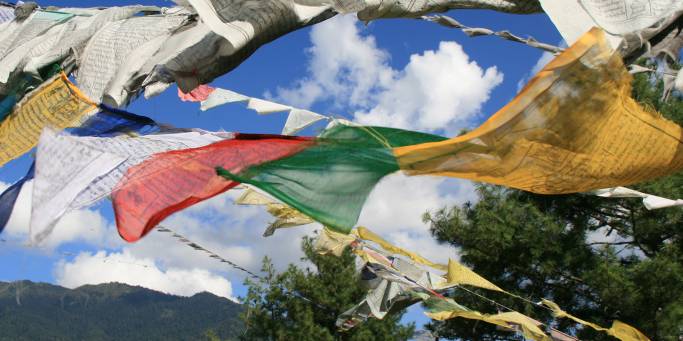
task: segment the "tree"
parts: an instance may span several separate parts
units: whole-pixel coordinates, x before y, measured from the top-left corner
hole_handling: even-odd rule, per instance
[[[300,341],[337,340],[407,340],[413,335],[414,325],[400,325],[401,315],[390,316],[383,320],[372,319],[347,333],[338,333],[335,324],[338,315],[359,302],[366,295],[366,290],[360,286],[359,275],[356,268],[355,257],[347,248],[342,257],[324,256],[315,253],[312,247],[311,239],[305,238],[301,246],[305,254],[303,260],[311,263],[316,269],[308,268],[302,269],[291,264],[283,273],[277,275],[269,258],[264,258],[262,271],[266,276],[256,281],[247,280],[249,290],[244,302],[246,309],[242,316],[246,324],[246,330],[242,338],[246,340],[296,340]]]
[[[546,196],[484,184],[478,186],[479,201],[458,207],[445,208],[424,217],[430,223],[433,235],[440,241],[461,248],[463,261],[477,272],[508,291],[533,299],[550,298],[572,314],[608,327],[614,319],[633,325],[655,340],[681,340],[683,333],[683,209],[676,208],[648,211],[638,199],[607,199],[585,194]],[[576,333],[583,340],[612,340],[612,338],[589,328],[582,328],[568,320],[554,320],[548,311],[530,303],[501,294],[478,291],[505,305],[547,323],[556,322],[559,329]],[[661,81],[654,88],[648,76],[638,76],[634,82],[634,98],[678,123],[683,125],[683,102],[675,97],[667,103],[660,102],[662,87]],[[430,328],[442,337],[483,340],[490,339],[515,339],[513,335],[482,324],[461,319],[432,324]],[[632,186],[638,190],[672,198],[683,198],[683,172],[672,176]],[[494,306],[462,290],[455,290],[452,295],[456,301],[473,309],[490,312],[495,310]]]

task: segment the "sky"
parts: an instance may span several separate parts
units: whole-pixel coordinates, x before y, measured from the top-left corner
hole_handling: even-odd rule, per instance
[[[474,128],[512,99],[524,83],[553,56],[538,50],[494,37],[469,38],[462,32],[425,21],[408,19],[380,20],[365,24],[348,14],[287,35],[263,47],[235,70],[215,80],[210,85],[366,124],[396,127],[451,136],[461,130]],[[204,291],[232,299],[245,295],[244,275],[180,243],[163,233],[152,233],[134,245],[123,242],[117,234],[109,200],[87,209],[70,212],[60,221],[53,234],[42,245],[27,247],[30,198],[25,190],[20,197],[7,229],[0,235],[0,281],[28,280],[52,283],[70,288],[115,281],[185,296]],[[232,205],[239,192],[229,192],[168,217],[163,224],[223,257],[254,271],[259,270],[263,256],[269,256],[279,270],[291,263],[301,264],[301,237],[313,235],[318,225],[278,231],[270,238],[261,237],[270,218],[263,208]],[[411,177],[395,174],[384,179],[372,193],[362,212],[359,225],[366,226],[397,245],[420,253],[431,260],[442,262],[458,256],[458,250],[435,242],[421,219],[422,213],[477,200],[473,185],[470,181],[429,177]],[[179,127],[254,133],[280,133],[287,117],[285,113],[259,115],[240,104],[230,104],[201,112],[198,103],[181,102],[174,87],[156,97],[134,101],[126,110]],[[476,10],[459,10],[446,13],[468,26],[504,30],[551,44],[559,44],[562,38],[545,15],[515,15]],[[0,168],[0,190],[24,175],[32,159],[27,155]],[[106,6],[134,4],[172,6],[170,1],[120,1],[91,0],[89,6]],[[83,1],[38,1],[43,6],[82,7]],[[419,307],[413,307],[405,317],[405,321],[426,322]],[[302,135],[316,135],[325,125],[316,125],[303,131]]]

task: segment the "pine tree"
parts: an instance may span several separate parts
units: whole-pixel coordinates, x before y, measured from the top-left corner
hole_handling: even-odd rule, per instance
[[[290,340],[303,341],[342,340],[407,340],[413,335],[414,325],[400,325],[401,315],[390,316],[382,320],[373,319],[346,333],[338,333],[335,324],[338,315],[358,303],[367,293],[360,283],[354,255],[347,250],[342,257],[322,256],[314,252],[310,238],[305,238],[301,246],[306,255],[303,260],[314,266],[303,269],[291,264],[283,273],[276,273],[269,258],[264,258],[262,272],[266,274],[262,279],[255,281],[248,280],[249,291],[244,301],[246,309],[242,317],[246,324],[246,330],[241,339],[248,340]]]
[[[545,196],[483,184],[478,186],[479,201],[425,215],[425,221],[430,222],[433,235],[440,241],[461,249],[462,260],[477,272],[508,291],[534,299],[547,298],[553,300],[570,313],[608,327],[617,319],[637,327],[654,340],[683,340],[683,209],[676,208],[648,211],[638,199],[606,199],[585,194]],[[608,336],[563,320],[555,320],[549,312],[530,303],[501,294],[477,291],[509,307],[557,327],[562,330],[575,333],[583,340],[614,340]],[[522,339],[517,336],[496,329],[485,324],[456,318],[443,323],[432,323],[429,327],[442,337],[476,340]],[[638,76],[634,82],[634,97],[645,105],[657,110],[671,120],[683,125],[683,102],[675,97],[665,104],[660,101],[662,82],[653,87],[648,76]],[[630,187],[637,190],[672,198],[683,198],[683,172],[675,175]],[[465,291],[455,289],[451,295],[461,304],[480,311],[495,312],[498,308]]]

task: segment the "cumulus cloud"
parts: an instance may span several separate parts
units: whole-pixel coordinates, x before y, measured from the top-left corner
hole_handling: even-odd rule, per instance
[[[112,229],[107,220],[100,212],[94,209],[83,209],[69,212],[65,214],[55,227],[54,232],[44,241],[39,246],[43,248],[53,249],[65,243],[80,241],[93,245],[99,246],[103,246],[108,238],[107,234],[112,233]],[[3,234],[12,239],[18,240],[22,242],[28,240],[29,227],[31,212],[31,196],[33,181],[25,183],[19,195],[10,219]],[[5,184],[2,190],[8,186]]]
[[[95,254],[87,253],[81,253],[70,262],[63,260],[56,265],[55,276],[57,284],[70,288],[75,288],[87,284],[98,284],[116,282],[145,287],[170,294],[182,296],[190,296],[202,292],[209,292],[233,300],[231,283],[227,279],[202,269],[159,268],[151,258],[138,258],[126,251],[119,253],[108,253],[101,251]]]
[[[465,180],[436,178],[437,177],[409,177],[398,173],[383,180],[372,193],[364,208],[359,221],[359,225],[368,227],[391,241],[404,248],[419,252],[424,256],[434,261],[447,262],[449,257],[456,257],[455,250],[450,246],[438,244],[430,234],[428,225],[422,222],[422,215],[426,212],[431,212],[446,206],[450,206],[476,200],[473,183]]]
[[[359,111],[355,113],[355,120],[360,123],[370,125],[387,125],[400,128],[434,131],[444,131],[450,135],[459,128],[466,127],[471,120],[479,114],[483,103],[487,101],[493,88],[502,82],[503,76],[494,66],[483,71],[476,62],[471,61],[460,45],[454,42],[441,42],[437,51],[427,51],[419,55],[412,55],[409,63],[386,88],[382,89],[377,98],[377,105],[367,111]]]
[[[388,86],[394,78],[395,71],[389,67],[388,63],[390,55],[385,51],[378,48],[374,36],[361,36],[358,27],[357,21],[354,16],[346,15],[336,17],[314,27],[311,32],[311,40],[312,46],[308,51],[310,55],[310,60],[308,64],[308,76],[294,82],[294,86],[287,88],[277,88],[277,97],[290,104],[302,107],[309,107],[316,102],[326,100],[331,100],[338,106],[345,108],[350,105],[361,106],[369,105],[373,94],[381,88]]]
[[[389,126],[401,128],[452,133],[459,128],[466,127],[479,113],[483,103],[487,101],[492,90],[503,81],[503,75],[494,66],[484,70],[465,53],[460,45],[455,42],[441,42],[438,49],[412,55],[409,62],[402,71],[390,67],[388,53],[379,48],[372,36],[362,36],[357,20],[350,16],[341,16],[314,27],[311,34],[312,47],[309,51],[311,56],[308,76],[295,82],[291,88],[278,88],[277,95],[280,99],[291,104],[307,107],[316,102],[328,100],[345,109],[354,112],[354,121],[363,124]]]

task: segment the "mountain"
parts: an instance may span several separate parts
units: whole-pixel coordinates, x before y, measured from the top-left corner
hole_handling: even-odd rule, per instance
[[[207,340],[215,336],[223,340],[232,340],[242,333],[243,324],[239,318],[243,306],[223,298],[207,293],[202,293],[189,297],[174,296],[143,288],[116,283],[83,286],[73,290],[48,284],[20,281],[9,283],[0,282],[0,340]]]

